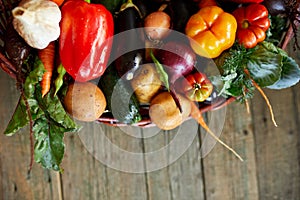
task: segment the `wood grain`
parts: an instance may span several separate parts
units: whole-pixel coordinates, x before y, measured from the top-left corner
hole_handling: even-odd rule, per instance
[[[266,90],[266,94],[272,97],[270,100],[274,108],[275,118],[277,121],[278,125],[277,129],[270,120],[268,111],[263,100],[257,96],[253,101],[253,114],[255,115],[254,122],[254,129],[256,149],[257,171],[259,183],[260,196],[264,198],[291,199],[296,199],[300,196],[299,191],[300,184],[299,173],[298,147],[299,139],[299,127],[295,116],[299,114],[295,106],[295,98],[291,89],[287,89],[279,92],[270,91]]]
[[[300,87],[298,83],[296,86],[278,91],[265,89],[265,91],[273,107],[278,126],[276,129],[270,119],[269,111],[263,99],[257,93],[253,100],[253,104],[252,108],[253,112],[252,116],[254,127],[255,143],[257,167],[257,172],[259,192],[262,199],[299,199],[300,195],[299,152],[299,135],[300,131],[299,120],[299,91]],[[289,54],[296,59],[297,63],[300,63],[300,58],[299,53],[294,52],[291,46],[288,47]]]
[[[29,130],[27,127],[14,136],[8,137],[2,134],[3,133],[14,110],[19,96],[19,94],[15,86],[15,81],[1,71],[0,75],[0,98],[0,138],[0,199],[22,199],[26,200],[35,199],[58,199],[56,173],[51,171],[45,170],[36,164],[34,165],[30,175],[28,175],[28,169],[30,161],[30,151]]]
[[[233,103],[226,108],[226,118],[220,139],[226,143],[240,154],[244,161],[242,162],[224,147],[217,143],[212,151],[204,158],[203,162],[205,186],[207,199],[250,199],[258,199],[258,195],[256,173],[256,167],[253,135],[251,117],[246,111],[245,106],[238,103]]]
[[[124,135],[123,131],[116,127],[106,127],[102,125],[92,124],[84,125],[84,132],[78,134],[81,136],[69,134],[66,140],[66,147],[67,145],[66,157],[63,162],[63,164],[65,171],[62,176],[63,180],[63,189],[65,199],[119,199],[122,195],[122,199],[146,199],[146,195],[145,174],[132,174],[117,170],[106,166],[105,160],[101,162],[95,156],[97,151],[102,152],[108,159],[107,164],[110,160],[121,161],[112,167],[122,168],[123,162],[119,159],[124,159],[126,162],[127,157],[118,158],[110,148],[111,147],[100,146],[105,145],[102,140],[98,138],[95,134],[102,134],[99,129],[101,125],[104,129],[105,137],[109,139],[114,144],[128,151],[132,151],[138,149],[142,152],[140,142],[137,140],[130,142],[129,140],[129,136]],[[88,142],[89,138],[94,138],[92,149],[85,146]],[[90,134],[87,138],[83,135]],[[132,166],[136,164],[131,161]]]

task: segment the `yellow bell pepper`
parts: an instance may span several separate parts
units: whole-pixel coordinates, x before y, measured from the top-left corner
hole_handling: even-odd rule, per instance
[[[223,11],[220,7],[216,6],[209,6],[200,9],[197,13],[191,16],[186,25],[185,32],[188,37],[189,35],[191,46],[195,52],[199,55],[204,57],[213,58],[217,57],[225,50],[231,47],[235,40],[236,32],[237,28],[237,24],[236,20],[233,15]]]

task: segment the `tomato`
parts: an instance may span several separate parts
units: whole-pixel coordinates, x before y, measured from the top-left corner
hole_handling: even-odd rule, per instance
[[[193,101],[202,102],[208,98],[212,92],[213,90],[213,86],[212,84],[205,74],[200,72],[195,72],[193,73],[188,75],[178,83],[176,85],[176,89],[177,89],[183,93],[184,93],[187,98]]]
[[[240,7],[233,11],[232,15],[233,14],[237,21],[238,26],[237,31],[236,37],[238,42],[243,45],[247,48],[251,48],[256,47],[257,43],[261,42],[265,39],[266,35],[265,33],[268,29],[270,26],[270,21],[268,15],[268,11],[266,7],[260,4],[251,4],[249,5]]]
[[[114,26],[112,14],[101,4],[90,4],[84,1],[72,0],[68,0],[62,7],[61,32],[59,42],[59,52],[62,63],[66,70],[76,81],[83,82],[97,78],[103,74],[106,69],[112,46],[112,39],[109,39],[113,36],[114,30]]]

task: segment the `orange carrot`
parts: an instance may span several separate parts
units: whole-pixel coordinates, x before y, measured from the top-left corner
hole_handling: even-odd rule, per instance
[[[269,100],[266,95],[258,84],[252,79],[252,82],[253,84],[260,93],[264,99],[269,109],[271,117],[271,119],[275,127],[277,127],[277,123],[276,123],[273,111],[272,106]]]
[[[50,42],[48,46],[46,48],[39,50],[38,51],[38,56],[42,62],[46,71],[45,72],[42,78],[41,84],[42,90],[42,97],[43,97],[49,92],[50,88],[52,75],[54,67],[55,53],[55,42],[53,41],[54,42]]]
[[[277,127],[277,125],[274,115],[273,111],[272,106],[268,98],[262,89],[250,76],[250,71],[249,73],[248,69],[244,69],[244,71],[248,76],[251,80],[253,85],[260,93],[264,99],[269,109],[271,117],[271,119],[275,127]]]
[[[210,129],[204,120],[201,112],[195,103],[196,102],[191,102],[191,117],[195,119],[212,137],[221,144],[225,147],[230,151],[242,161],[244,161],[243,160],[240,155],[236,152],[230,147],[217,137]]]

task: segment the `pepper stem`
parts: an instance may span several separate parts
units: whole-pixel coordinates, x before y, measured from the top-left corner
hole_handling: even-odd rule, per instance
[[[90,0],[84,0],[85,2],[90,3],[91,3]]]

